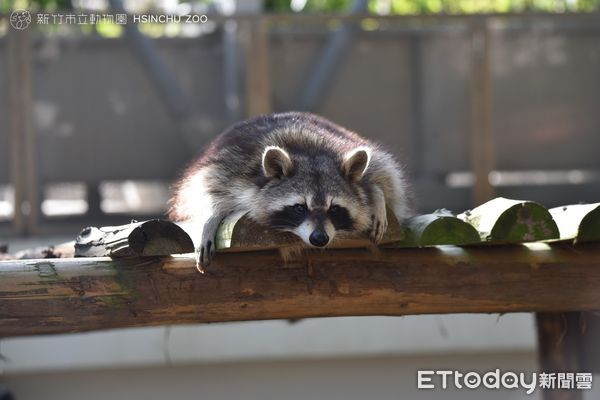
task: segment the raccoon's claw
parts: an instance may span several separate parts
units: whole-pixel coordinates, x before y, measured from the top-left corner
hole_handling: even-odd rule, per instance
[[[196,267],[200,273],[205,273],[204,268],[209,266],[215,254],[213,243],[211,240],[208,240],[195,249],[196,259]]]
[[[379,243],[383,238],[384,234],[387,229],[387,220],[386,216],[380,217],[373,215],[372,218],[372,226],[371,230],[370,235],[371,240],[375,243]]]

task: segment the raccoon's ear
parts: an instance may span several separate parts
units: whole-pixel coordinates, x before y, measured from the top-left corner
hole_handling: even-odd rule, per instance
[[[359,181],[361,179],[368,167],[370,159],[370,150],[365,147],[359,147],[345,154],[342,166],[345,175],[350,181],[355,182]]]
[[[277,146],[267,146],[263,152],[262,161],[263,172],[267,178],[278,178],[289,175],[291,173],[293,164],[287,152],[283,149]]]

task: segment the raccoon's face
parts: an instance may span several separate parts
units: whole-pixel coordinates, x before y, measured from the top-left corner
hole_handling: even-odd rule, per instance
[[[250,214],[258,221],[278,229],[294,233],[310,246],[325,247],[338,235],[350,234],[364,231],[369,227],[371,214],[366,191],[360,181],[369,164],[369,150],[360,148],[349,153],[341,160],[327,153],[312,156],[294,155],[293,161],[286,151],[278,147],[270,146],[263,153],[263,171],[269,181],[260,191],[258,209]]]

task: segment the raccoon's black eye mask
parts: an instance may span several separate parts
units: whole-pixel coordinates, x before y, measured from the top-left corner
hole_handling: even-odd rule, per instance
[[[281,210],[274,213],[271,217],[271,225],[275,227],[282,228],[294,228],[300,226],[305,219],[308,212],[308,207],[304,204],[296,204],[294,205],[286,206]]]
[[[308,210],[306,205],[304,204],[296,204],[292,206],[294,209],[294,211],[300,214],[305,214]]]
[[[332,205],[327,212],[329,218],[334,226],[335,230],[352,230],[354,222],[350,215],[349,211],[344,207],[337,205]]]
[[[271,217],[271,226],[278,228],[295,228],[301,225],[306,220],[308,213],[307,205],[298,203],[294,205],[286,206],[281,210],[274,213]],[[331,222],[336,230],[353,230],[354,222],[350,215],[349,211],[344,207],[337,205],[332,205],[326,213]]]

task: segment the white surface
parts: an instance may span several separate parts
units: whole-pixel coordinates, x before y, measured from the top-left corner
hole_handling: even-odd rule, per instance
[[[0,353],[5,357],[0,362],[2,369],[7,372],[110,367],[151,366],[188,363],[205,363],[310,358],[389,355],[411,355],[449,353],[515,351],[535,351],[534,323],[531,314],[510,314],[499,317],[495,315],[457,314],[396,317],[365,317],[310,319],[291,324],[286,321],[271,321],[149,328],[126,329],[89,333],[5,339],[0,341]]]
[[[4,384],[12,390],[17,400],[103,400],[107,399],[150,400],[176,399],[181,400],[229,400],[233,399],[256,400],[397,400],[402,399],[423,400],[536,400],[541,398],[539,391],[528,396],[520,389],[505,390],[469,389],[425,390],[416,388],[417,369],[476,371],[486,372],[498,368],[504,371],[513,370],[530,372],[535,369],[535,353],[522,353],[438,356],[406,357],[390,356],[316,360],[226,363],[169,367],[24,374],[9,374],[4,377]],[[599,399],[598,390],[590,396],[585,399]]]

